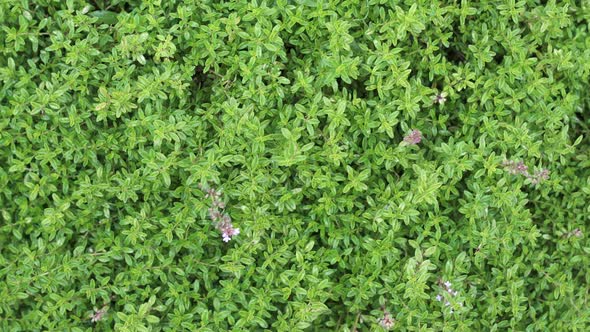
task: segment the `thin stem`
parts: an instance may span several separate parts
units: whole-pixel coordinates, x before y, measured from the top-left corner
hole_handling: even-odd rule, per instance
[[[355,321],[352,328],[352,332],[356,332],[357,331],[357,327],[361,314],[360,312],[359,312],[356,317]]]

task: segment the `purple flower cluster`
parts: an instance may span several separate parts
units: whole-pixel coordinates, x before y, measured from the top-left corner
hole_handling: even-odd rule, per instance
[[[532,174],[528,173],[528,168],[522,161],[516,162],[512,160],[508,160],[503,162],[502,166],[511,174],[516,175],[522,175],[531,180],[531,183],[536,185],[541,182],[549,179],[549,175],[550,173],[548,169],[543,169]]]
[[[444,292],[443,293],[436,296],[436,300],[440,302],[444,300],[444,304],[445,306],[450,307],[451,303],[447,298],[452,297],[450,298],[455,297],[458,295],[458,291],[452,289],[452,284],[448,281],[442,282],[442,280],[439,280],[439,286],[443,287]],[[454,310],[451,306],[450,311],[450,313],[454,313]],[[463,303],[461,302],[457,304],[461,307],[463,307]]]
[[[528,167],[521,161],[517,162],[510,160],[506,160],[508,161],[504,161],[502,166],[506,168],[509,173],[514,175],[518,174],[523,175],[528,175]]]
[[[389,330],[394,326],[395,322],[395,320],[387,310],[383,309],[384,313],[384,316],[378,321],[380,326],[387,330]]]
[[[97,310],[96,307],[94,313],[89,316],[89,317],[93,323],[99,321],[103,319],[106,314],[108,310],[108,306],[106,305],[105,304],[102,308]]]
[[[239,228],[234,228],[231,217],[224,211],[226,205],[221,199],[221,192],[213,188],[209,188],[205,190],[206,193],[205,198],[212,198],[212,205],[208,210],[209,214],[209,218],[214,222],[217,229],[221,232],[222,238],[224,242],[228,242],[233,238],[231,237],[237,236],[240,232]],[[203,189],[202,185],[200,189]]]
[[[409,134],[404,137],[403,141],[409,145],[415,145],[421,142],[422,138],[422,134],[419,130],[415,129],[413,129]]]
[[[531,181],[533,184],[537,184],[542,181],[548,180],[549,178],[549,170],[545,169],[540,170],[542,171],[536,171],[534,175],[531,177]]]

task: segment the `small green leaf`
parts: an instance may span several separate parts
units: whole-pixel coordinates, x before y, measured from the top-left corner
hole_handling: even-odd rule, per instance
[[[100,10],[92,12],[88,14],[93,17],[98,18],[96,22],[99,24],[105,24],[112,25],[116,24],[118,20],[117,17],[117,13],[110,11]]]

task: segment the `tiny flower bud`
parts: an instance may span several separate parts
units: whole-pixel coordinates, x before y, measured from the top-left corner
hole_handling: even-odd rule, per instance
[[[404,142],[410,145],[415,145],[421,142],[422,137],[422,133],[419,130],[415,129],[408,134],[408,135],[404,137]]]

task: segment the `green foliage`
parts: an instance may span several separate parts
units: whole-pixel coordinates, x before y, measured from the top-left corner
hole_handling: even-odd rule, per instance
[[[282,0],[270,1],[5,0],[0,3],[0,330],[5,331],[303,331],[382,331],[390,312],[397,331],[588,331],[590,286],[590,139],[590,2],[583,0],[479,0]],[[223,191],[224,211],[241,233],[226,244],[207,214],[212,202],[200,188],[210,186]],[[435,297],[448,291],[447,280],[456,292],[446,305]],[[414,142],[403,138],[416,128],[423,135]],[[512,173],[505,165],[529,168]]]

